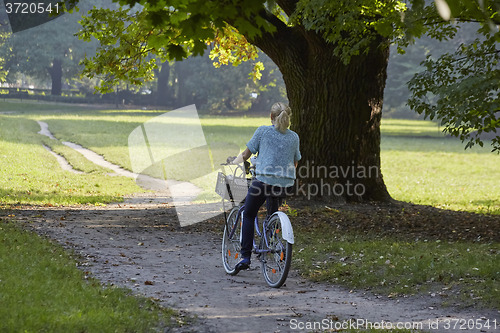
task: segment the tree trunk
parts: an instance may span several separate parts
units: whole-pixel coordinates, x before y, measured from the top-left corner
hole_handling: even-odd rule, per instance
[[[161,68],[158,73],[157,86],[157,105],[166,106],[169,101],[169,87],[168,87],[170,75],[170,70],[169,61],[162,62]]]
[[[47,68],[50,75],[52,84],[51,87],[51,95],[60,96],[62,91],[62,60],[54,57],[53,62],[51,67]]]
[[[296,111],[292,118],[292,128],[300,135],[303,156],[299,176],[306,186],[306,194],[317,194],[321,196],[336,196],[357,200],[386,200],[390,197],[385,186],[380,168],[380,123],[388,52],[375,51],[366,56],[352,59],[348,67],[323,50],[314,55],[307,69],[303,80],[297,80],[297,76],[284,74],[291,108]]]
[[[176,81],[175,79],[176,87],[176,94],[175,107],[182,107],[193,103],[190,91],[186,88],[185,83],[191,73],[190,66],[191,64],[187,61],[184,62],[177,62],[175,65],[175,69]]]
[[[298,182],[297,193],[308,197],[362,201],[366,200],[387,201],[391,198],[383,180],[380,168],[380,124],[389,50],[387,42],[381,38],[375,40],[368,54],[353,57],[347,66],[333,52],[333,45],[327,43],[313,33],[287,29],[276,33],[270,38],[261,38],[254,41],[279,67],[286,85],[287,93],[292,111],[292,130],[296,131],[300,138],[302,159],[297,170]]]

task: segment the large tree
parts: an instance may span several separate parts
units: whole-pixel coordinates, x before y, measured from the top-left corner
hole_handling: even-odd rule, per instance
[[[292,126],[301,138],[302,161],[299,176],[305,194],[361,200],[386,200],[390,199],[380,171],[380,122],[390,42],[398,42],[401,48],[410,43],[413,37],[429,32],[435,37],[444,38],[457,29],[442,19],[433,5],[426,6],[424,0],[413,0],[409,9],[403,0],[348,0],[339,1],[317,0],[279,0],[275,1],[251,0],[223,0],[215,1],[181,0],[172,1],[122,0],[123,8],[115,11],[94,9],[83,23],[82,38],[89,39],[93,36],[100,40],[101,46],[96,57],[85,62],[87,75],[106,75],[102,89],[107,90],[121,80],[137,83],[150,78],[156,62],[151,55],[166,59],[179,59],[202,53],[211,44],[213,56],[223,62],[237,63],[256,57],[256,46],[270,57],[281,71],[293,113]],[[488,12],[489,2],[485,0]]]

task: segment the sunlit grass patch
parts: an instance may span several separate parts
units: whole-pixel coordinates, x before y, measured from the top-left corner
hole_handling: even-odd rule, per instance
[[[382,130],[383,134],[388,136],[409,137],[437,137],[441,138],[445,135],[441,132],[443,128],[439,126],[434,122],[427,120],[417,120],[395,119],[382,119]]]
[[[45,137],[38,134],[39,126],[35,121],[16,117],[0,116],[0,159],[2,166],[0,170],[0,204],[51,204],[55,205],[104,203],[122,200],[123,195],[143,191],[129,178],[108,175],[109,170],[93,166],[76,153],[60,147],[58,143],[52,144],[56,151],[67,156],[70,162],[74,162],[74,167],[90,173],[86,174],[75,174],[62,170],[56,160],[42,145],[46,141]]]
[[[150,120],[165,113],[165,111],[121,110],[111,110],[73,109],[69,108],[67,112],[55,111],[50,113],[50,107],[46,105],[40,106],[28,103],[11,103],[11,107],[4,105],[5,109],[17,110],[18,111],[5,117],[11,121],[16,120],[20,124],[30,124],[29,135],[37,132],[39,127],[34,120],[44,121],[49,125],[49,129],[58,140],[57,141],[35,135],[33,139],[36,143],[43,143],[59,154],[65,157],[75,169],[94,174],[103,174],[104,169],[88,161],[78,153],[61,144],[63,140],[77,143],[103,156],[107,161],[120,166],[130,171],[138,171],[132,169],[128,146],[128,137],[133,129]],[[252,135],[259,122],[269,122],[268,118],[246,118],[202,117],[201,120],[207,143],[212,150],[217,149],[222,145],[231,146],[233,150],[228,155],[237,155]],[[189,160],[188,169],[181,159],[174,163],[170,163],[168,167],[169,174],[177,180],[190,181],[203,190],[198,199],[199,202],[218,200],[213,191],[215,180],[199,172],[206,172],[206,161],[195,161]],[[34,203],[44,202],[44,198],[19,196],[21,192],[7,186],[5,191],[18,198],[20,203],[24,203],[31,198]],[[149,169],[150,175],[160,178],[165,178],[165,163],[159,167]],[[12,141],[27,133],[27,129],[14,127],[14,132],[11,133]],[[63,178],[73,179],[79,177],[65,173]],[[210,172],[217,172],[220,168],[218,162]],[[72,200],[60,202],[64,204],[72,203]],[[104,202],[115,199],[105,197]],[[169,142],[165,142],[165,148],[169,148]],[[62,201],[54,197],[52,201]],[[76,198],[76,203],[82,200]],[[88,178],[85,174],[82,179]],[[139,192],[138,188],[133,192]],[[125,189],[124,193],[130,193]],[[78,192],[74,192],[75,198]],[[47,180],[52,183],[53,179]],[[65,182],[62,180],[55,183]],[[43,154],[47,153],[39,150]],[[45,176],[50,177],[50,173]]]
[[[393,198],[403,201],[434,206],[440,208],[490,214],[500,214],[500,156],[491,153],[484,149],[476,149],[472,151],[463,151],[463,147],[456,140],[444,139],[429,142],[429,139],[400,139],[383,139],[382,162],[382,171],[386,185]],[[394,141],[398,145],[405,145],[406,148],[393,149],[390,143]],[[420,150],[412,151],[418,145],[422,145]]]

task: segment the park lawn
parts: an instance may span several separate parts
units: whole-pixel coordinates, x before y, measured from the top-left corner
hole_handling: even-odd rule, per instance
[[[409,138],[389,137],[382,137],[381,169],[388,189],[394,199],[413,203],[433,206],[439,208],[490,214],[500,214],[500,156],[490,152],[488,148],[481,148],[464,151],[460,141],[448,138],[422,138],[417,140]]]
[[[491,148],[487,142],[484,147],[475,146],[471,149],[464,150],[464,145],[459,139],[442,136],[441,129],[435,123],[428,121],[389,119],[384,119],[382,123],[381,158],[381,168],[387,188],[394,199],[417,204],[430,205],[439,208],[488,214],[500,214],[500,154],[491,153]]]
[[[0,115],[0,206],[23,204],[48,205],[98,204],[123,200],[123,195],[143,191],[129,178],[108,175],[111,171],[97,166],[84,159],[81,155],[54,141],[36,133],[40,130],[37,122],[25,118]],[[56,160],[41,144],[53,145],[54,150],[66,155],[76,169],[87,172],[86,174],[75,174],[62,170]]]
[[[385,136],[390,136],[403,137],[416,138],[428,137],[443,138],[442,128],[434,122],[427,120],[417,120],[395,119],[383,119],[382,124],[382,134]]]
[[[102,155],[105,159],[130,171],[137,171],[132,169],[128,146],[128,136],[137,127],[149,120],[164,113],[164,111],[120,110],[81,110],[77,112],[51,112],[26,108],[9,117],[45,121],[49,126],[49,130],[61,141],[68,141],[77,143]],[[267,118],[236,118],[232,117],[222,118],[202,117],[201,121],[207,143],[214,151],[214,147],[224,152],[224,161],[228,155],[237,155],[254,132],[257,124],[264,124]],[[219,165],[214,169],[209,170],[212,174],[207,174],[206,165],[193,163],[189,160],[185,162],[179,159],[173,164],[174,168],[169,169],[174,179],[192,182],[203,190],[197,199],[198,202],[217,201],[221,199],[213,191]],[[82,169],[74,163],[81,163],[81,159],[74,159],[75,153],[58,142],[45,138],[44,143],[49,146],[57,153],[64,156],[76,169]],[[164,178],[164,166],[160,162],[143,172],[158,178]],[[169,142],[165,142],[165,148],[173,151],[177,148],[169,146]],[[187,169],[185,165],[191,165]]]
[[[128,170],[133,171],[130,162],[128,147],[128,136],[135,128],[154,117],[161,115],[165,111],[142,112],[138,110],[122,111],[104,110],[82,114],[70,114],[60,115],[56,114],[29,116],[34,119],[48,122],[50,130],[57,138],[66,141],[75,142],[102,155],[109,161],[115,164],[120,165]],[[265,118],[218,118],[204,117],[201,121],[207,144],[228,143],[234,143],[242,148],[252,135],[258,125],[265,124]],[[165,146],[169,149],[169,142],[165,142]]]

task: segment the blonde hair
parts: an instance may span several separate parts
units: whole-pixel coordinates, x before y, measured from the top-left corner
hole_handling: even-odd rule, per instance
[[[273,104],[271,108],[271,114],[272,122],[275,127],[279,132],[284,133],[288,128],[290,124],[291,109],[283,103],[279,102]]]

